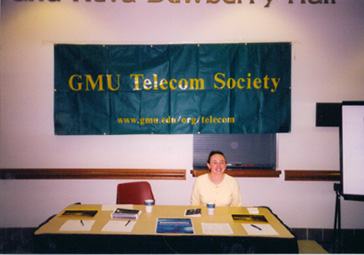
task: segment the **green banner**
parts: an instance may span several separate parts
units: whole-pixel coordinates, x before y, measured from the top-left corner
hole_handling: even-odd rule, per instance
[[[247,44],[196,44],[174,45],[71,45],[59,44],[54,46],[55,70],[54,112],[55,130],[56,135],[142,134],[184,134],[199,133],[203,134],[214,133],[266,133],[289,132],[291,124],[291,43],[249,43]]]

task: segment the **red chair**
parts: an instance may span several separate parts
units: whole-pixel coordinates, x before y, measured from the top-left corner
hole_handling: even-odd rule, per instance
[[[155,201],[151,186],[148,182],[144,181],[140,181],[142,182],[134,182],[124,183],[118,184],[117,189],[117,199],[116,203],[119,204],[144,204],[145,199],[151,199]]]

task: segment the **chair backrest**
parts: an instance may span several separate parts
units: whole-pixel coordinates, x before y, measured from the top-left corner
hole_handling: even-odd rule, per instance
[[[148,182],[144,181],[140,181],[142,182],[134,182],[124,183],[118,184],[117,189],[117,199],[116,203],[119,204],[144,204],[145,199],[153,199],[155,204],[155,201],[151,186]]]

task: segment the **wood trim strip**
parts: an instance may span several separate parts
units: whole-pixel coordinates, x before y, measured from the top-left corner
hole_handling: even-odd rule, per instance
[[[0,179],[146,179],[169,180],[186,180],[186,169],[0,169]],[[336,170],[285,170],[285,181],[340,181],[340,171]],[[280,176],[281,170],[226,170],[228,174],[234,177],[261,177],[276,178]],[[208,172],[208,170],[191,170],[192,177],[197,177]]]
[[[259,177],[264,178],[262,177],[276,178],[280,176],[281,172],[280,170],[263,170],[255,169],[257,170],[252,170],[246,169],[248,170],[226,170],[225,174],[226,173],[230,175],[230,176],[237,177]],[[191,170],[191,173],[193,177],[197,177],[204,174],[210,172],[207,170]]]
[[[0,179],[147,179],[170,180],[186,180],[186,169],[55,169],[51,169],[0,169]]]
[[[285,170],[285,180],[288,181],[339,181],[341,180],[341,176],[340,171],[336,170]]]

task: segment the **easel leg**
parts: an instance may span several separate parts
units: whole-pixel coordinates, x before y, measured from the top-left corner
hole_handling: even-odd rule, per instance
[[[334,229],[333,240],[333,253],[341,253],[341,203],[340,184],[334,184],[334,190],[336,193],[335,215]]]

